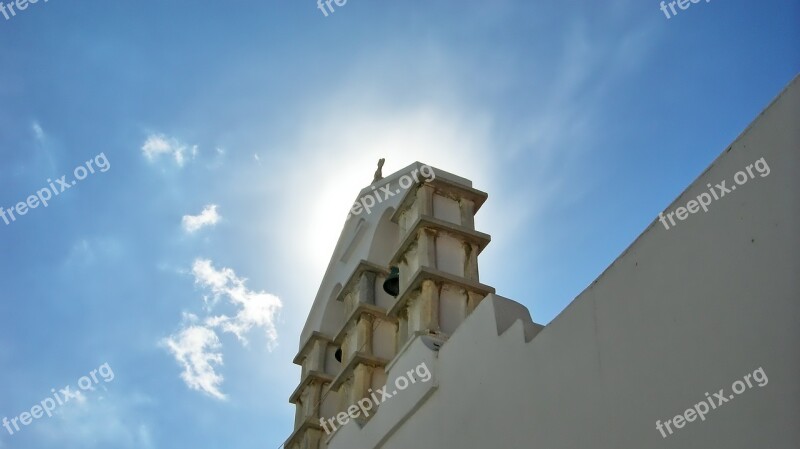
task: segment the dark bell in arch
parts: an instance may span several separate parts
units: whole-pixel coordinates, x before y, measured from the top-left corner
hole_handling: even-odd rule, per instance
[[[341,363],[342,359],[342,350],[341,348],[337,348],[337,349],[335,352],[334,356],[337,361]]]
[[[383,288],[386,293],[396,298],[399,293],[399,268],[392,265],[389,275],[383,284]]]

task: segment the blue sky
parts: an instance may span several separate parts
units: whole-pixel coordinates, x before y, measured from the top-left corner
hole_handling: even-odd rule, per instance
[[[12,435],[0,426],[0,448],[277,448],[291,432],[294,408],[287,401],[300,376],[292,362],[301,329],[351,202],[370,180],[378,157],[386,157],[385,174],[418,160],[468,178],[490,195],[475,224],[494,238],[480,258],[481,280],[530,308],[535,321],[547,323],[602,272],[763,109],[800,70],[800,1],[703,1],[667,20],[655,0],[531,2],[514,1],[372,2],[350,0],[326,18],[313,1],[263,2],[53,0],[34,4],[0,24],[0,205],[8,210],[57,179],[102,154],[109,165],[8,224],[0,220],[0,417],[14,418],[33,407],[107,362],[114,379],[99,378],[88,390]]]

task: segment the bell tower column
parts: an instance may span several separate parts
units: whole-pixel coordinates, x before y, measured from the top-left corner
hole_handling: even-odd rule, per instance
[[[489,195],[472,187],[469,181],[460,182],[438,176],[408,191],[392,218],[401,230],[400,245],[390,263],[399,270],[399,285],[395,301],[388,311],[388,316],[396,318],[398,323],[398,350],[417,335],[432,333],[446,339],[487,294],[494,293],[494,289],[480,283],[477,257],[490,241],[490,236],[475,230],[474,215]]]

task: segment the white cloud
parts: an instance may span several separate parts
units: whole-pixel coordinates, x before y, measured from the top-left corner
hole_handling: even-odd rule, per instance
[[[261,291],[251,291],[245,285],[246,279],[238,277],[232,269],[228,268],[215,269],[211,261],[206,259],[198,259],[193,262],[192,273],[195,278],[195,283],[209,290],[212,298],[204,297],[207,306],[211,308],[223,299],[237,310],[233,317],[223,314],[206,317],[201,324],[197,315],[187,312],[183,312],[184,322],[183,327],[178,333],[163,340],[162,344],[168,349],[183,368],[181,377],[189,388],[200,391],[218,399],[226,399],[220,388],[224,378],[215,369],[223,364],[222,345],[215,329],[234,334],[243,345],[248,345],[246,334],[254,328],[261,328],[265,331],[267,346],[271,349],[275,346],[277,339],[275,324],[276,315],[283,305],[277,296]]]
[[[223,315],[214,316],[206,319],[206,324],[211,327],[219,327],[225,332],[233,333],[243,344],[247,344],[245,334],[255,327],[263,328],[266,334],[268,346],[273,347],[277,340],[277,332],[275,328],[275,316],[282,306],[280,299],[276,296],[262,291],[258,292],[249,290],[244,286],[246,279],[238,278],[233,270],[226,268],[217,271],[209,260],[197,259],[193,265],[193,273],[197,283],[211,290],[214,296],[214,302],[224,297],[239,310],[234,317]]]
[[[215,372],[215,365],[223,365],[223,358],[220,350],[221,344],[216,334],[212,329],[201,326],[192,325],[183,329],[176,335],[171,336],[162,342],[184,368],[181,377],[189,388],[200,391],[218,399],[225,399],[225,395],[220,390],[220,386],[224,379],[222,375]]]
[[[49,138],[38,121],[36,120],[31,122],[30,128],[34,138],[35,158],[36,163],[46,165],[47,169],[54,173],[58,171],[56,154],[60,154],[62,152],[58,145],[57,141]]]
[[[199,150],[196,145],[190,147],[174,138],[169,138],[162,134],[150,134],[141,149],[146,158],[150,161],[153,161],[162,155],[172,156],[179,167],[182,167],[185,163],[187,149],[194,160]]]
[[[206,226],[212,226],[218,223],[221,218],[217,211],[217,205],[212,204],[210,205],[206,205],[200,214],[195,216],[189,215],[184,215],[182,218],[182,225],[185,231],[189,233],[193,233]]]
[[[44,140],[45,136],[44,132],[42,128],[38,122],[33,122],[32,125],[32,129],[37,140],[41,141]]]

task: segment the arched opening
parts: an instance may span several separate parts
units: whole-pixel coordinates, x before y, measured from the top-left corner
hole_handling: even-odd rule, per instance
[[[344,304],[334,299],[338,296],[342,289],[341,283],[337,283],[333,288],[324,307],[325,307],[321,322],[319,328],[320,332],[327,335],[334,335],[344,323],[345,318],[344,313]]]
[[[391,206],[383,212],[377,224],[368,255],[368,260],[383,266],[388,265],[397,248],[399,241],[400,233],[398,225],[390,220],[395,211]]]

